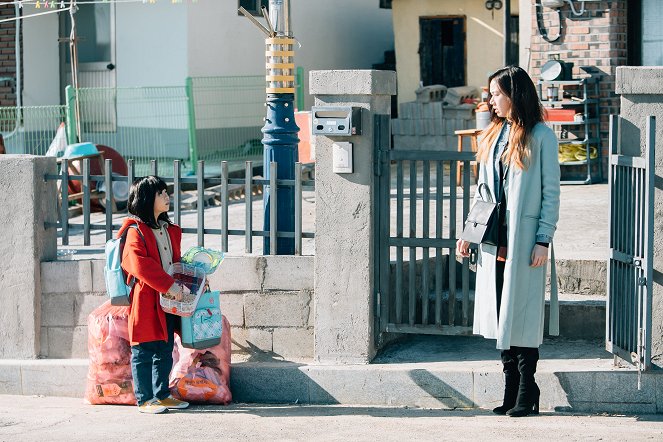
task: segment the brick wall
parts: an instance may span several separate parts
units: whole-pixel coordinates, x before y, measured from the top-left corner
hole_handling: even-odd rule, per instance
[[[562,33],[560,39],[552,43],[546,42],[541,36],[537,28],[535,0],[532,0],[532,31],[530,73],[536,81],[540,76],[542,65],[554,54],[559,54],[561,60],[574,63],[573,74],[575,78],[587,75],[579,66],[595,66],[602,74],[600,90],[600,128],[604,163],[608,149],[609,114],[619,114],[619,98],[615,93],[615,81],[616,67],[627,65],[627,0],[595,1],[585,2],[586,11],[580,16],[574,16],[567,2],[562,9]],[[558,13],[543,7],[543,21],[550,37],[557,36],[558,24]],[[580,2],[573,2],[577,12],[580,10]]]
[[[0,23],[0,77],[7,77],[16,78],[16,56],[15,49],[16,21]],[[16,106],[16,93],[13,82],[0,82],[0,106]],[[7,4],[6,0],[0,1],[0,20],[13,17],[15,16],[15,8],[14,4]]]

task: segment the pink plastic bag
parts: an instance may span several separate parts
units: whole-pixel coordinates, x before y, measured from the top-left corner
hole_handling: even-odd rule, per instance
[[[90,404],[118,404],[135,405],[136,401],[133,388],[133,382],[130,363],[131,351],[128,339],[128,324],[129,308],[113,306],[107,301],[88,315],[88,347],[90,363],[88,371],[86,391],[84,401]]]
[[[170,388],[174,397],[191,402],[209,404],[227,404],[231,402],[232,398],[230,387],[231,340],[230,327],[227,317],[223,316],[221,343],[208,349],[189,349],[182,346],[179,336],[175,337],[174,365],[170,378]]]
[[[129,307],[112,306],[108,300],[106,302],[93,311],[88,317],[88,347],[90,362],[96,364],[105,364],[107,363],[121,364],[130,363],[131,352],[128,337],[128,325]]]

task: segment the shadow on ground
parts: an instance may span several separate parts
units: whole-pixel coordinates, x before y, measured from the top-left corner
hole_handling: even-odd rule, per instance
[[[382,349],[372,363],[377,364],[422,363],[437,362],[480,361],[500,361],[499,350],[496,349],[494,340],[488,340],[478,336],[447,336],[414,335],[404,337]],[[603,341],[570,340],[561,338],[546,338],[540,349],[540,359],[599,359],[612,360],[612,355],[605,350]]]

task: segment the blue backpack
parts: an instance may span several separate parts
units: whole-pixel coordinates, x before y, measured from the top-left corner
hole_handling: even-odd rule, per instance
[[[130,285],[126,285],[127,275],[121,267],[121,263],[123,250],[129,228],[135,228],[145,245],[145,240],[137,225],[134,224],[128,227],[119,238],[108,240],[105,247],[105,261],[104,274],[106,287],[112,306],[130,306],[130,294],[135,282],[135,277],[130,281]]]

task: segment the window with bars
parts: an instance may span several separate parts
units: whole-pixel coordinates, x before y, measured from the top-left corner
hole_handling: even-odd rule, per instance
[[[255,16],[262,16],[261,9],[262,6],[269,8],[269,0],[238,0],[238,8],[243,7],[250,13]],[[238,16],[242,14],[238,12]]]

